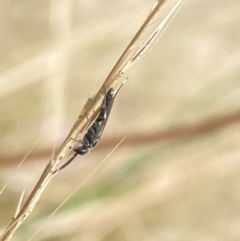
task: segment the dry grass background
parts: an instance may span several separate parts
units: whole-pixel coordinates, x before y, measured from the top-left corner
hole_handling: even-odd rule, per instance
[[[240,106],[239,68],[240,64],[239,1],[223,1],[191,0],[186,3],[163,36],[142,61],[129,74],[129,79],[117,98],[101,144],[86,157],[78,157],[74,163],[55,178],[45,192],[33,213],[17,232],[12,240],[26,240],[47,221],[43,229],[32,240],[84,240],[89,241],[128,240],[165,240],[169,241],[186,240],[208,241],[221,240],[239,240],[240,236],[240,191],[239,187],[240,135],[240,125],[237,123],[182,139],[154,142],[147,140],[140,145],[129,144],[119,148],[112,155],[86,184],[48,221],[47,216],[70,194],[74,191],[108,153],[112,149],[104,147],[109,140],[133,135],[144,140],[144,133],[148,136],[160,130],[168,130],[208,119],[239,112]],[[37,140],[39,140],[32,154],[35,158],[28,158],[0,198],[0,231],[10,222],[22,191],[27,186],[26,195],[31,191],[47,162],[55,145],[59,145],[69,131],[86,99],[96,91],[148,13],[153,2],[139,0],[131,1],[33,1],[25,0],[18,3],[11,1],[0,3],[0,38],[1,44],[0,83],[1,111],[0,124],[1,168],[0,183],[2,187],[11,175],[12,177],[18,163]],[[164,11],[168,10],[176,1],[171,0]]]

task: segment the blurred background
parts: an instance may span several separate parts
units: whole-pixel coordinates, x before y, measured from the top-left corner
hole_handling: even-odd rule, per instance
[[[210,241],[221,240],[234,241],[240,239],[240,93],[240,25],[239,18],[240,4],[238,0],[227,1],[221,0],[191,0],[186,2],[174,20],[159,41],[148,52],[146,56],[131,69],[127,76],[128,80],[118,94],[101,143],[86,156],[76,158],[75,162],[56,176],[45,191],[34,211],[18,230],[12,240],[27,240],[41,227],[32,240],[137,241],[161,240],[170,241]],[[12,220],[21,192],[26,188],[25,200],[35,185],[55,149],[59,147],[72,127],[85,102],[99,87],[152,8],[154,1],[135,0],[129,1],[32,0],[0,1],[0,107],[1,111],[0,122],[0,190],[12,178],[7,187],[0,195],[0,234]],[[117,149],[85,183],[84,181],[124,137],[128,137]],[[159,17],[164,17],[177,1],[169,0]],[[53,217],[47,218],[72,192],[76,192],[58,211]],[[17,168],[24,157],[33,148],[21,167]]]

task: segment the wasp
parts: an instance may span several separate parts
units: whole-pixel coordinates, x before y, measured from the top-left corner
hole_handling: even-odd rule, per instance
[[[99,114],[93,123],[89,128],[83,138],[83,140],[79,146],[75,148],[74,149],[75,154],[65,163],[57,170],[52,173],[55,174],[56,172],[61,170],[67,166],[75,159],[77,155],[83,155],[87,154],[90,150],[98,144],[102,137],[102,134],[104,130],[108,120],[113,104],[116,95],[121,87],[122,86],[119,87],[115,95],[114,94],[114,89],[112,88],[111,87],[105,95],[101,105],[100,108]]]

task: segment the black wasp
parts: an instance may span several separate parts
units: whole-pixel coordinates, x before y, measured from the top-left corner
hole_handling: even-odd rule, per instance
[[[109,116],[111,111],[114,100],[117,93],[114,96],[114,91],[112,87],[105,95],[101,105],[99,114],[98,116],[93,123],[89,128],[83,138],[82,142],[78,147],[74,148],[74,150],[75,154],[64,164],[57,170],[53,172],[53,174],[61,170],[70,164],[75,158],[78,154],[80,155],[84,155],[88,153],[90,149],[96,146],[99,142],[102,136],[103,131],[105,127]]]

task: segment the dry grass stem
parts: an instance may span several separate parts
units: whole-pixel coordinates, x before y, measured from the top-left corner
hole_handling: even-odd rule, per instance
[[[23,199],[25,192],[26,188],[25,187],[20,197],[17,208],[15,213],[14,217],[15,219],[18,214],[21,208]]]
[[[2,241],[5,241],[10,239],[15,231],[28,216],[31,213],[45,188],[48,184],[53,176],[52,174],[56,169],[57,164],[67,156],[76,144],[76,140],[81,132],[91,124],[98,112],[93,111],[107,90],[115,84],[118,79],[141,57],[156,39],[162,29],[164,29],[168,20],[174,17],[176,12],[184,1],[180,0],[166,18],[163,23],[158,26],[142,45],[138,46],[138,44],[145,31],[150,25],[158,12],[167,1],[168,0],[158,0],[154,5],[150,13],[126,49],[121,56],[104,82],[102,86],[95,96],[94,98],[88,100],[85,104],[81,112],[79,117],[75,123],[69,134],[63,143],[56,155],[52,157],[32,192],[19,212],[16,217],[14,217],[11,223],[3,234]]]
[[[64,204],[79,191],[82,186],[87,183],[90,179],[99,169],[107,160],[113,153],[123,142],[126,138],[125,136],[110,152],[94,169],[82,182],[65,200],[58,206],[46,220],[44,224],[37,230],[33,234],[28,240],[29,241],[31,241],[37,234],[38,233],[46,226],[49,221]]]
[[[141,46],[137,49],[129,60],[124,65],[121,69],[120,73],[121,73],[122,76],[137,60],[139,60],[146,51],[156,40],[158,36],[162,36],[160,34],[161,32],[162,34],[169,25],[176,15],[185,1],[186,0],[179,0],[178,2],[170,12],[158,26],[153,32]],[[151,22],[149,22],[145,29],[149,26]],[[153,9],[150,14],[149,16],[151,16],[151,13],[155,10]]]
[[[36,145],[38,141],[36,141],[32,147],[24,157],[22,160],[18,165],[13,175],[11,176],[3,187],[1,191],[0,192],[0,196],[6,188],[15,177],[16,176],[18,171],[28,156],[32,151]]]

